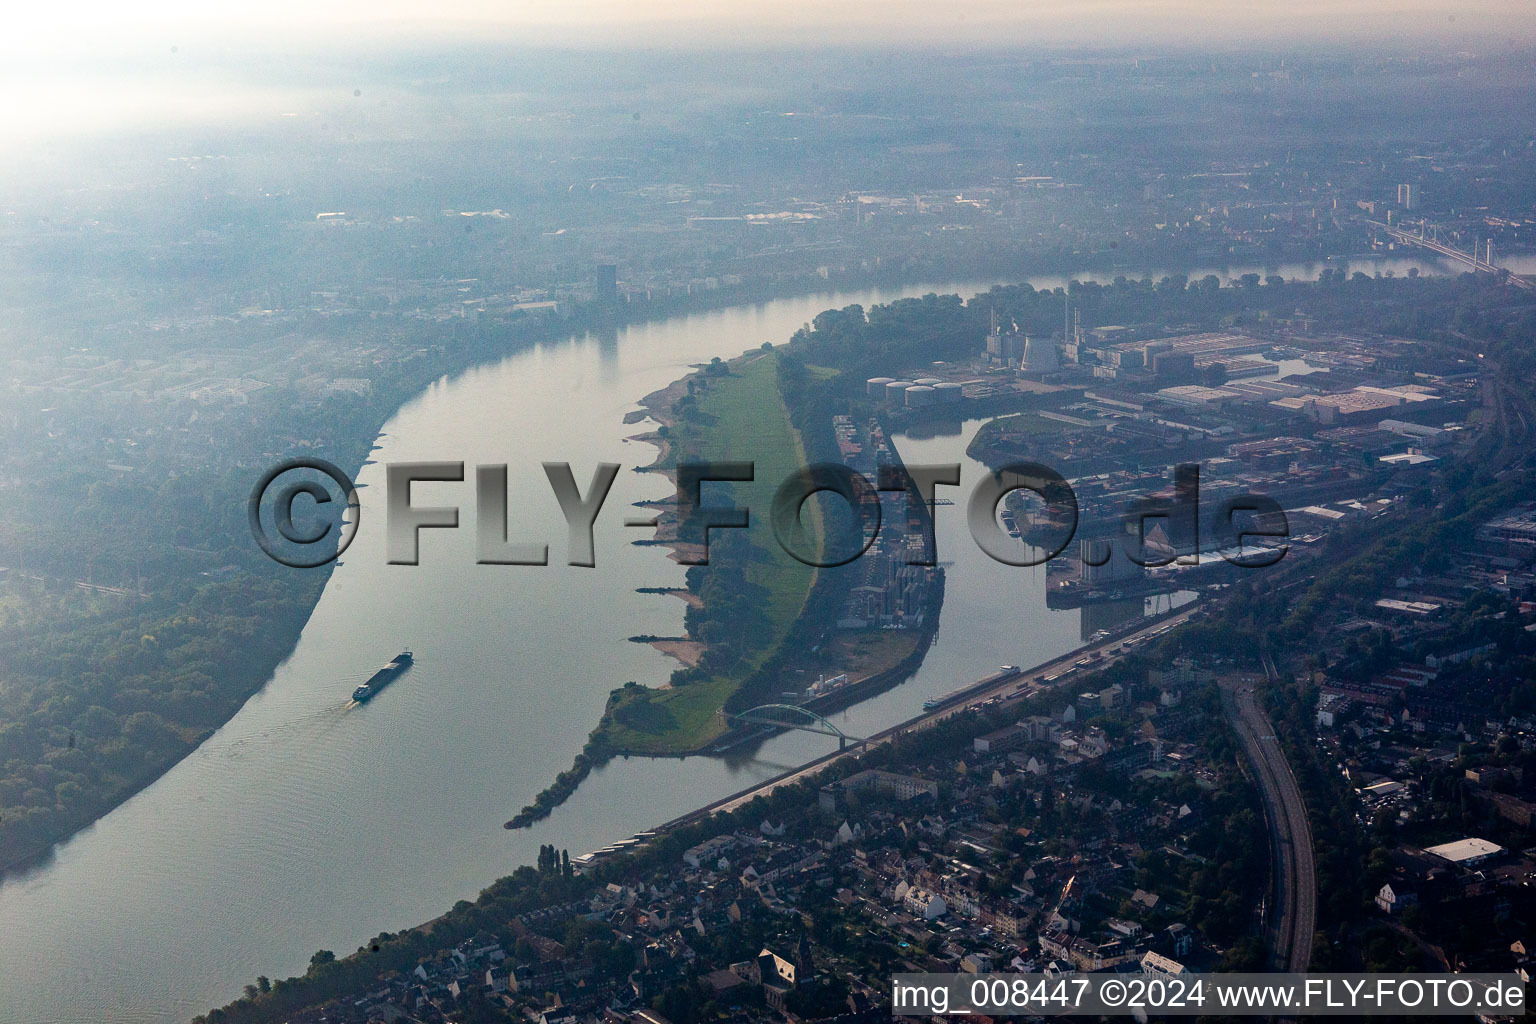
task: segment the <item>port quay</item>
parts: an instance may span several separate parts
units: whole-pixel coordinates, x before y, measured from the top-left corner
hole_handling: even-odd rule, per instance
[[[1021,699],[1038,691],[1069,683],[1081,669],[1110,663],[1119,652],[1130,649],[1196,617],[1200,610],[1195,603],[1142,619],[1033,668],[1002,666],[998,671],[925,703],[924,712],[858,741],[856,745],[827,754],[606,847],[572,859],[578,868],[592,864],[606,856],[641,844],[663,833],[742,806],[785,785],[811,779],[834,763],[857,752],[936,725],[954,715],[975,707]]]

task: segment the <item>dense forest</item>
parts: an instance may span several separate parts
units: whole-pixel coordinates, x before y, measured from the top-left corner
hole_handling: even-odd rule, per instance
[[[456,328],[440,344],[375,368],[372,396],[303,397],[292,387],[277,387],[222,417],[192,417],[208,451],[194,454],[167,440],[142,444],[143,472],[96,478],[71,465],[39,465],[32,487],[8,491],[20,500],[5,509],[0,538],[16,560],[0,598],[0,870],[28,862],[158,777],[232,716],[292,650],[328,579],[329,567],[300,571],[267,560],[252,539],[245,515],[250,488],[261,472],[291,454],[319,455],[355,476],[382,424],[392,411],[437,376],[549,336],[550,324],[517,331]],[[116,424],[101,428],[107,437],[128,431]],[[81,586],[93,578],[116,587]],[[39,460],[50,450],[39,441]]]

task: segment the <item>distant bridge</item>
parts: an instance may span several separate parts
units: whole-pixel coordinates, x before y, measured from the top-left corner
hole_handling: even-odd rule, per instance
[[[1502,278],[1508,283],[1523,290],[1536,290],[1536,284],[1522,277],[1479,257],[1476,253],[1467,253],[1440,240],[1438,227],[1421,223],[1420,232],[1416,234],[1376,221],[1367,222],[1383,230],[1396,241],[1420,246],[1469,266],[1475,272],[1489,273]]]
[[[849,742],[863,744],[865,740],[845,733],[825,717],[811,710],[794,705],[782,704],[766,704],[729,716],[737,722],[781,728],[795,729],[835,737],[839,740],[839,750],[844,750]]]

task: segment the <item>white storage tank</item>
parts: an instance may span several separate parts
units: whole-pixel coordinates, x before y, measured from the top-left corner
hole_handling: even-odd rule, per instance
[[[941,404],[948,404],[961,401],[963,397],[963,388],[961,384],[952,382],[944,382],[934,385],[936,401]]]
[[[939,378],[926,377],[915,379],[913,384],[931,387],[935,386],[941,383]]]
[[[890,404],[899,405],[904,403],[906,389],[915,385],[913,381],[894,380],[886,384],[885,389],[886,401]]]
[[[905,390],[905,404],[909,407],[922,407],[936,404],[936,392],[933,387],[925,385],[913,385]]]
[[[893,378],[887,377],[874,377],[867,380],[867,397],[882,398],[885,393],[885,386],[893,382]]]

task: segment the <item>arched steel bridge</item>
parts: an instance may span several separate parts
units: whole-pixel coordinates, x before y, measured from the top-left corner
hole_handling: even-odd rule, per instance
[[[806,708],[785,704],[767,704],[728,716],[740,723],[795,729],[835,737],[839,740],[839,750],[843,750],[849,742],[863,744],[865,739],[848,735],[823,716]]]

